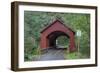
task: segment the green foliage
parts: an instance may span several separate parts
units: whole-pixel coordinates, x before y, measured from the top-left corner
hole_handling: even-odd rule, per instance
[[[79,53],[79,56],[77,52],[74,52],[70,53],[65,54],[65,57],[64,55],[65,59],[69,59],[67,60],[72,59],[86,59],[87,57],[87,56],[81,53]]]
[[[73,52],[73,53],[66,54],[66,59],[78,59],[78,57],[77,52]]]
[[[25,57],[24,55],[25,61],[32,60],[34,56],[39,56],[41,54],[40,49],[39,47],[35,46],[33,46],[33,48],[31,50],[26,52],[25,50]]]
[[[24,11],[24,43],[25,47],[24,45],[25,50],[24,48],[25,54],[25,59],[30,60],[30,57],[28,56],[31,56],[37,53],[35,53],[36,51],[34,50],[37,49],[40,43],[40,34],[42,33],[40,33],[42,29],[51,23],[57,18],[58,18],[67,26],[73,29],[75,32],[80,29],[82,32],[82,37],[80,39],[80,53],[83,55],[87,55],[85,56],[89,58],[90,56],[90,16],[89,14],[73,13],[64,13],[48,12],[42,12],[28,11]],[[66,41],[64,40],[59,40],[62,41],[61,43],[63,42],[64,45]],[[76,42],[75,40],[76,44],[77,42],[77,38],[75,37]],[[31,39],[32,37],[34,40],[34,41]],[[76,46],[77,48],[77,43]],[[35,48],[34,47],[35,45]]]
[[[56,39],[58,43],[57,45],[59,46],[63,46],[67,48],[68,48],[69,44],[69,38],[65,36],[61,36]]]

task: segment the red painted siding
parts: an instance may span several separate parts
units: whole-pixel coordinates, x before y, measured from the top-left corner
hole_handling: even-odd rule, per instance
[[[70,46],[69,44],[70,51],[74,51],[75,49],[75,38],[74,37],[75,33],[70,29],[69,30],[69,26],[68,29],[66,25],[66,28],[61,22],[57,20],[58,21],[52,22],[54,23],[50,25],[52,26],[47,27],[42,33],[41,31],[41,36],[40,45],[41,49],[45,49],[49,47],[49,40],[51,40],[47,38],[50,34],[51,36],[51,33],[58,31],[58,32],[62,32],[67,35],[69,36],[70,42]]]

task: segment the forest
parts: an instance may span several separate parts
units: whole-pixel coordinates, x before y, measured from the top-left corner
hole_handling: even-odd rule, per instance
[[[50,25],[50,22],[51,24],[54,20],[59,19],[67,26],[68,26],[76,32],[77,30],[81,30],[82,34],[82,36],[80,38],[80,48],[79,52],[84,56],[86,57],[84,58],[90,58],[90,14],[76,13],[65,13],[61,12],[63,13],[53,12],[45,12],[39,11],[41,12],[37,11],[24,11],[24,60],[26,61],[30,61],[32,60],[32,56],[37,54],[40,52],[36,51],[41,47],[39,47],[40,43],[40,34],[42,33],[40,33],[46,26]],[[65,39],[67,38],[62,37],[60,38],[59,36],[58,41],[58,42],[60,45],[67,46],[66,44],[66,40]],[[75,42],[77,46],[77,36],[75,36]]]

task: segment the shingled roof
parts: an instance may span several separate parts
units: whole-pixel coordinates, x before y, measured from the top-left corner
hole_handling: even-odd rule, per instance
[[[71,27],[64,25],[66,24],[62,23],[64,22],[58,19],[57,19],[54,21],[43,29],[41,32],[42,33],[45,31],[50,27],[56,23],[56,22],[60,22],[62,25],[70,30],[75,34],[75,31],[70,28]]]

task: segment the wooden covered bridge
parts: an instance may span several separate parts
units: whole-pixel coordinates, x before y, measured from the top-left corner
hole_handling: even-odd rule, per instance
[[[72,29],[65,25],[64,24],[63,22],[57,19],[58,20],[56,20],[45,28],[41,31],[41,35],[40,38],[41,36],[40,41],[40,48],[42,49],[46,49],[51,47],[55,47],[56,45],[56,39],[61,36],[65,36],[68,37],[69,41],[69,50],[72,51],[70,52],[75,51],[75,33]]]

